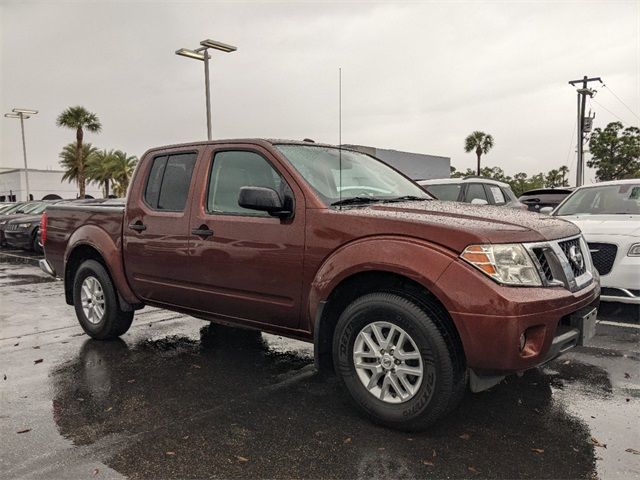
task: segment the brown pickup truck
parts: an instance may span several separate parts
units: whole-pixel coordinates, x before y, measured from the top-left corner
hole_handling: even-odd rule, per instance
[[[189,314],[204,320],[253,328],[314,343],[318,368],[333,368],[357,405],[375,422],[410,431],[424,428],[456,407],[468,386],[474,391],[490,388],[507,375],[541,365],[592,336],[601,288],[585,242],[576,226],[556,218],[504,208],[435,201],[414,182],[381,161],[363,153],[316,143],[251,139],[195,143],[150,149],[139,163],[126,202],[48,206],[40,230],[46,257],[40,264],[46,272],[64,279],[66,302],[74,307],[82,328],[94,339],[111,339],[127,332],[136,310],[151,305]]]

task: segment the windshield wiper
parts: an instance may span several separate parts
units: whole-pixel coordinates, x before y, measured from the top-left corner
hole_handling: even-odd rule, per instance
[[[406,196],[402,196],[386,200],[388,202],[392,202],[411,201],[424,201],[431,200],[430,198],[424,197],[420,197],[412,195],[404,195]]]
[[[354,197],[350,197],[331,203],[331,206],[349,205],[353,205],[373,203],[382,201],[378,198],[372,197],[368,197],[356,196]]]

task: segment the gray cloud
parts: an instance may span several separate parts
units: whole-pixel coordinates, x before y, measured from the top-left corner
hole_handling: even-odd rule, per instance
[[[26,123],[31,167],[57,167],[57,153],[74,135],[55,126],[55,116],[67,106],[81,104],[100,115],[105,131],[87,138],[99,147],[120,148],[139,156],[150,146],[205,138],[205,126],[202,64],[173,55],[175,48],[196,46],[199,40],[208,36],[240,47],[234,54],[216,54],[212,66],[214,137],[243,137],[311,138],[337,143],[337,69],[343,67],[343,141],[449,156],[459,169],[474,166],[474,158],[462,151],[463,138],[477,128],[494,134],[497,146],[486,158],[487,164],[501,166],[506,172],[547,170],[572,161],[570,142],[575,122],[575,95],[567,81],[585,74],[601,76],[636,113],[640,108],[639,2],[413,2],[409,3],[271,2],[5,2],[1,4],[0,101],[5,112],[16,106],[39,108],[41,113]],[[18,123],[3,119],[1,126],[0,164],[7,167],[22,164]],[[628,123],[639,123],[605,88],[595,99]],[[596,127],[617,119],[596,104]]]

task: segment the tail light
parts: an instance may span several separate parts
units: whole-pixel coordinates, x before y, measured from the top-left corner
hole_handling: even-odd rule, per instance
[[[43,247],[45,245],[47,236],[47,220],[48,220],[46,211],[44,212],[41,217],[40,222],[40,241]]]

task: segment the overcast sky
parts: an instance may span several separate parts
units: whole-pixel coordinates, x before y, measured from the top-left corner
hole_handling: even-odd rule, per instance
[[[338,66],[343,70],[343,142],[447,156],[458,169],[475,166],[475,157],[463,151],[463,138],[475,129],[493,134],[496,144],[484,164],[501,167],[510,175],[522,170],[530,174],[568,164],[575,170],[576,95],[568,80],[599,75],[636,115],[640,115],[640,1],[565,2],[245,2],[109,2],[37,2],[0,0],[0,102],[4,113],[17,106],[38,109],[40,113],[25,123],[30,168],[57,168],[59,150],[74,139],[74,133],[55,126],[56,116],[69,105],[81,105],[100,116],[103,133],[84,137],[98,147],[117,148],[138,156],[151,146],[206,139],[203,63],[174,55],[178,47],[196,47],[201,39],[210,38],[238,46],[238,51],[229,55],[215,51],[212,66],[213,138],[261,137],[301,139],[307,137],[330,143],[338,143]],[[600,88],[590,107],[596,112],[595,127],[620,119],[629,126],[640,121],[605,88]],[[22,165],[19,121],[2,118],[0,160],[2,168]]]

